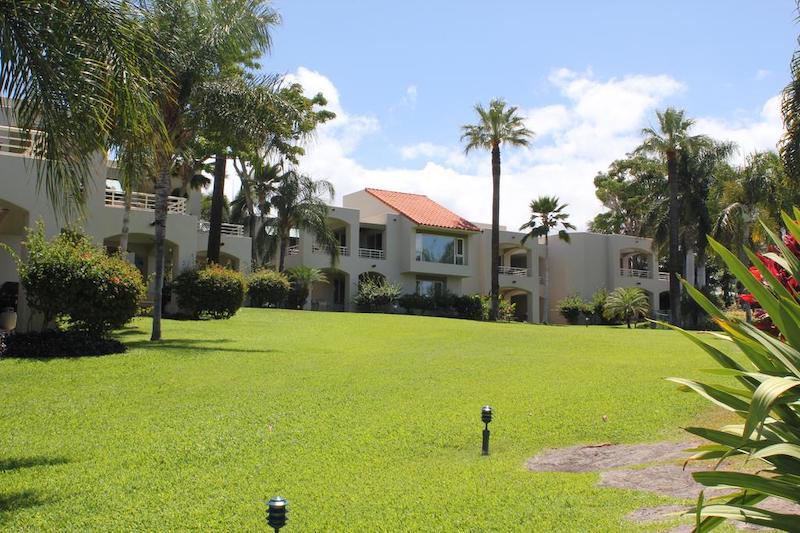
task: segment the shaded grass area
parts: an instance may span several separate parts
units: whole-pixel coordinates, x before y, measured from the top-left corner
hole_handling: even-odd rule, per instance
[[[690,343],[671,331],[494,324],[410,316],[367,315],[244,309],[230,321],[165,321],[163,342],[148,342],[149,319],[141,319],[118,334],[131,348],[126,354],[73,359],[0,361],[0,379],[5,393],[0,408],[0,526],[13,529],[184,529],[255,530],[264,528],[264,500],[279,493],[291,501],[290,530],[573,531],[644,530],[621,518],[636,508],[675,501],[647,494],[595,487],[598,475],[526,472],[523,461],[543,448],[598,442],[637,442],[685,438],[678,428],[706,412],[708,405],[694,395],[680,393],[662,377],[698,375],[696,369],[714,366]],[[495,409],[491,457],[480,457],[480,407],[489,402]]]

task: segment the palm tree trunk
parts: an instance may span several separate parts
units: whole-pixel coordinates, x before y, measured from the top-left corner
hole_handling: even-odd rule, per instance
[[[681,270],[681,257],[679,251],[679,186],[677,172],[677,154],[671,149],[667,154],[669,201],[669,234],[668,238],[669,256],[669,283],[670,305],[670,320],[673,325],[680,325],[680,297],[681,291],[679,277]]]
[[[544,282],[545,292],[543,302],[544,300],[544,317],[540,317],[540,321],[544,324],[547,324],[549,319],[549,236],[545,233],[545,255]]]
[[[499,145],[495,145],[492,149],[492,189],[493,193],[492,200],[492,223],[491,246],[492,259],[491,263],[492,267],[491,274],[491,305],[490,309],[489,320],[494,321],[498,320],[499,302],[499,220],[500,198],[500,181],[501,171],[500,150]]]
[[[279,262],[278,271],[283,273],[285,266],[285,259],[288,247],[289,236],[289,232],[286,233],[288,234],[280,236]]]
[[[167,207],[170,185],[169,160],[165,157],[161,167],[161,171],[155,186],[155,204],[154,208],[155,228],[155,268],[154,291],[153,318],[151,341],[161,340],[161,322],[163,298],[165,253]]]
[[[120,240],[119,251],[123,256],[127,255],[128,248],[130,220],[132,197],[132,188],[130,187],[125,190],[124,207],[122,225]]]
[[[210,221],[210,226],[206,256],[208,263],[219,263],[221,243],[221,229],[224,198],[224,189],[225,175],[227,160],[226,155],[224,153],[215,155],[214,176],[214,184],[213,188]]]

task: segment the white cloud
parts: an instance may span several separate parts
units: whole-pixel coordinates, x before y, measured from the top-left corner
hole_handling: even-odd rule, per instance
[[[764,104],[757,118],[745,118],[734,120],[724,120],[708,117],[697,119],[695,130],[711,136],[717,139],[731,141],[737,144],[738,148],[737,160],[741,161],[747,155],[757,150],[775,150],[777,143],[783,132],[783,127],[780,109],[780,95],[771,98]]]
[[[531,149],[504,150],[501,192],[501,223],[515,229],[528,218],[528,205],[531,199],[543,194],[556,195],[569,204],[570,219],[581,229],[602,209],[594,194],[593,177],[613,161],[631,151],[641,140],[640,129],[651,124],[654,108],[666,106],[668,100],[686,90],[682,83],[667,75],[636,75],[600,80],[589,71],[582,73],[561,69],[552,73],[548,80],[559,92],[563,102],[535,107],[520,106],[529,127],[538,133]],[[356,149],[365,137],[376,133],[380,127],[377,118],[348,114],[333,82],[321,73],[301,67],[291,78],[303,84],[308,93],[323,92],[338,117],[319,129],[317,138],[301,161],[301,168],[313,176],[330,179],[336,186],[338,203],[343,195],[369,186],[425,194],[471,220],[481,222],[491,219],[491,183],[489,154],[477,153],[467,157],[458,143],[458,124],[453,124],[453,144],[444,145],[421,141],[398,149],[402,163],[368,168],[357,160]],[[709,117],[697,120],[697,131],[738,142],[744,150],[773,147],[781,132],[777,98],[768,101],[756,118],[725,121]],[[403,99],[416,98],[416,86],[408,86]]]
[[[771,71],[766,69],[758,69],[755,74],[754,79],[758,81],[765,79],[771,75]]]

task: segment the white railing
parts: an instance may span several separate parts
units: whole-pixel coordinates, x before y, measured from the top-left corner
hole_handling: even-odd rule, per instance
[[[545,285],[545,279],[544,275],[540,275],[538,276],[539,280],[539,284],[541,285]]]
[[[312,253],[317,254],[330,254],[330,246],[321,246],[315,244],[312,248]],[[337,246],[338,251],[340,256],[348,256],[350,255],[348,246]]]
[[[132,192],[131,207],[134,210],[154,210],[155,206],[156,195],[148,193]],[[111,207],[124,208],[125,204],[125,193],[111,189],[105,189],[105,205]],[[182,197],[168,196],[167,205],[167,209],[168,213],[186,214],[186,207],[187,199]]]
[[[652,278],[652,274],[650,271],[641,269],[630,269],[620,268],[620,275],[624,277],[630,277],[647,279]]]
[[[11,126],[4,126],[0,125],[0,153],[9,153],[25,155],[31,155],[33,148],[33,137],[38,132],[25,132],[23,129]]]
[[[529,269],[525,268],[506,266],[498,266],[498,273],[501,274],[513,276],[528,276],[528,270]]]
[[[295,256],[300,254],[300,249],[299,245],[295,245],[293,246],[289,246],[287,249],[287,255],[291,256]]]
[[[358,253],[359,257],[363,258],[376,259],[382,260],[385,259],[385,252],[384,250],[365,248],[359,248]]]
[[[231,235],[236,236],[244,236],[244,226],[236,224],[222,223],[221,226],[221,234]],[[211,226],[210,221],[198,220],[198,231],[206,233],[210,232]]]
[[[668,281],[669,279],[669,273],[667,272],[659,272],[658,275],[658,280],[663,281]]]

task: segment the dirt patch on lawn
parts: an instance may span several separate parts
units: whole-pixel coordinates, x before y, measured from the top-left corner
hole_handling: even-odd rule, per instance
[[[685,458],[687,454],[683,451],[692,447],[694,443],[680,442],[661,442],[663,443],[628,445],[619,445],[605,444],[589,446],[576,446],[565,448],[547,450],[529,459],[526,463],[526,467],[532,471],[547,472],[589,472],[600,471],[616,468]]]
[[[660,506],[636,509],[624,517],[631,522],[644,523],[657,522],[679,517],[681,513],[686,511],[691,507],[679,505],[662,505]]]
[[[658,465],[640,469],[632,469],[616,470],[601,472],[598,486],[636,490],[655,493],[661,495],[687,499],[696,499],[703,487],[693,479],[691,474],[699,469],[683,469],[679,466],[673,465]],[[706,495],[710,497],[737,491],[730,489],[721,490],[710,488],[706,488]]]

